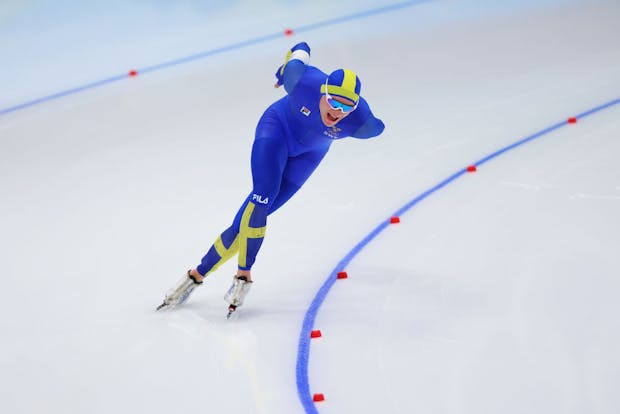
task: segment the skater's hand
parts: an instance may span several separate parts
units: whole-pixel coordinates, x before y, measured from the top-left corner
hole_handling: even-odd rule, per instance
[[[275,74],[275,76],[277,80],[274,86],[276,88],[277,88],[283,85],[284,81],[284,69],[289,60],[291,55],[291,51],[289,51],[286,56],[285,63],[278,68]]]

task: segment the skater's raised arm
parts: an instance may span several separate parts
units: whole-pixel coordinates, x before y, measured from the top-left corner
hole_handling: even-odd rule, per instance
[[[278,69],[275,74],[277,81],[274,87],[278,88],[283,85],[287,93],[291,93],[305,72],[310,59],[310,48],[306,42],[300,42],[294,46],[288,51],[284,62]]]

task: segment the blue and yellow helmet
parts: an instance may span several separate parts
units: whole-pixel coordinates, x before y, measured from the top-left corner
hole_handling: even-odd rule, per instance
[[[358,76],[352,71],[348,69],[337,69],[328,76],[326,83],[321,86],[321,93],[325,93],[326,88],[328,94],[334,96],[339,96],[351,100],[357,104],[358,102],[361,89],[361,82]]]

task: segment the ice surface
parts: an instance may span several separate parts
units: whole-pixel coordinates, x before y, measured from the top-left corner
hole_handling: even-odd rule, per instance
[[[0,304],[0,400],[5,413],[191,412],[274,413],[304,412],[296,393],[295,370],[298,336],[307,306],[331,270],[360,239],[409,200],[470,163],[513,142],[620,96],[620,5],[616,2],[507,2],[488,8],[474,2],[433,1],[252,46],[55,100],[0,117],[0,264],[3,292]],[[309,372],[311,391],[325,393],[326,401],[316,405],[321,413],[585,413],[620,412],[620,326],[618,315],[620,228],[620,106],[613,106],[496,158],[424,200],[368,245],[348,267],[349,278],[334,285],[315,321],[324,336],[312,342]],[[249,157],[254,127],[264,108],[283,93],[272,88],[273,74],[288,47],[303,39],[313,47],[312,63],[328,71],[344,65],[359,72],[367,100],[388,128],[379,139],[336,141],[325,161],[301,192],[270,219],[266,239],[254,269],[255,283],[237,321],[227,322],[224,295],[236,266],[231,261],[194,293],[188,304],[171,312],[153,313],[166,291],[196,262],[230,221],[250,188]],[[131,65],[146,65],[379,6],[378,2],[270,2],[258,11],[245,1],[228,10],[187,1],[173,13],[161,2],[140,2],[117,19],[146,16],[137,28],[102,22],[120,8],[79,10],[80,18],[52,16],[81,47],[52,41],[58,33],[43,25],[33,25],[27,37],[15,23],[27,11],[14,6],[2,15],[3,53],[24,69],[2,65],[1,78],[25,80],[3,84],[0,108],[130,69]],[[93,63],[81,51],[91,49],[78,31],[83,31],[100,52]],[[38,18],[45,22],[50,7],[39,1]],[[53,49],[42,55],[39,40]],[[213,18],[201,26],[200,12]]]

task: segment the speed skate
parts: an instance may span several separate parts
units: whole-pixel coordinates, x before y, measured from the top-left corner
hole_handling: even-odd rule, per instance
[[[162,309],[176,306],[185,302],[189,297],[196,287],[200,286],[203,282],[199,282],[195,280],[188,269],[186,276],[185,274],[180,281],[166,294],[162,304],[157,307],[156,311]]]
[[[247,277],[243,276],[234,276],[232,285],[227,292],[224,297],[225,301],[229,304],[227,318],[230,319],[235,313],[238,307],[242,305],[252,285],[252,281],[248,281]]]

